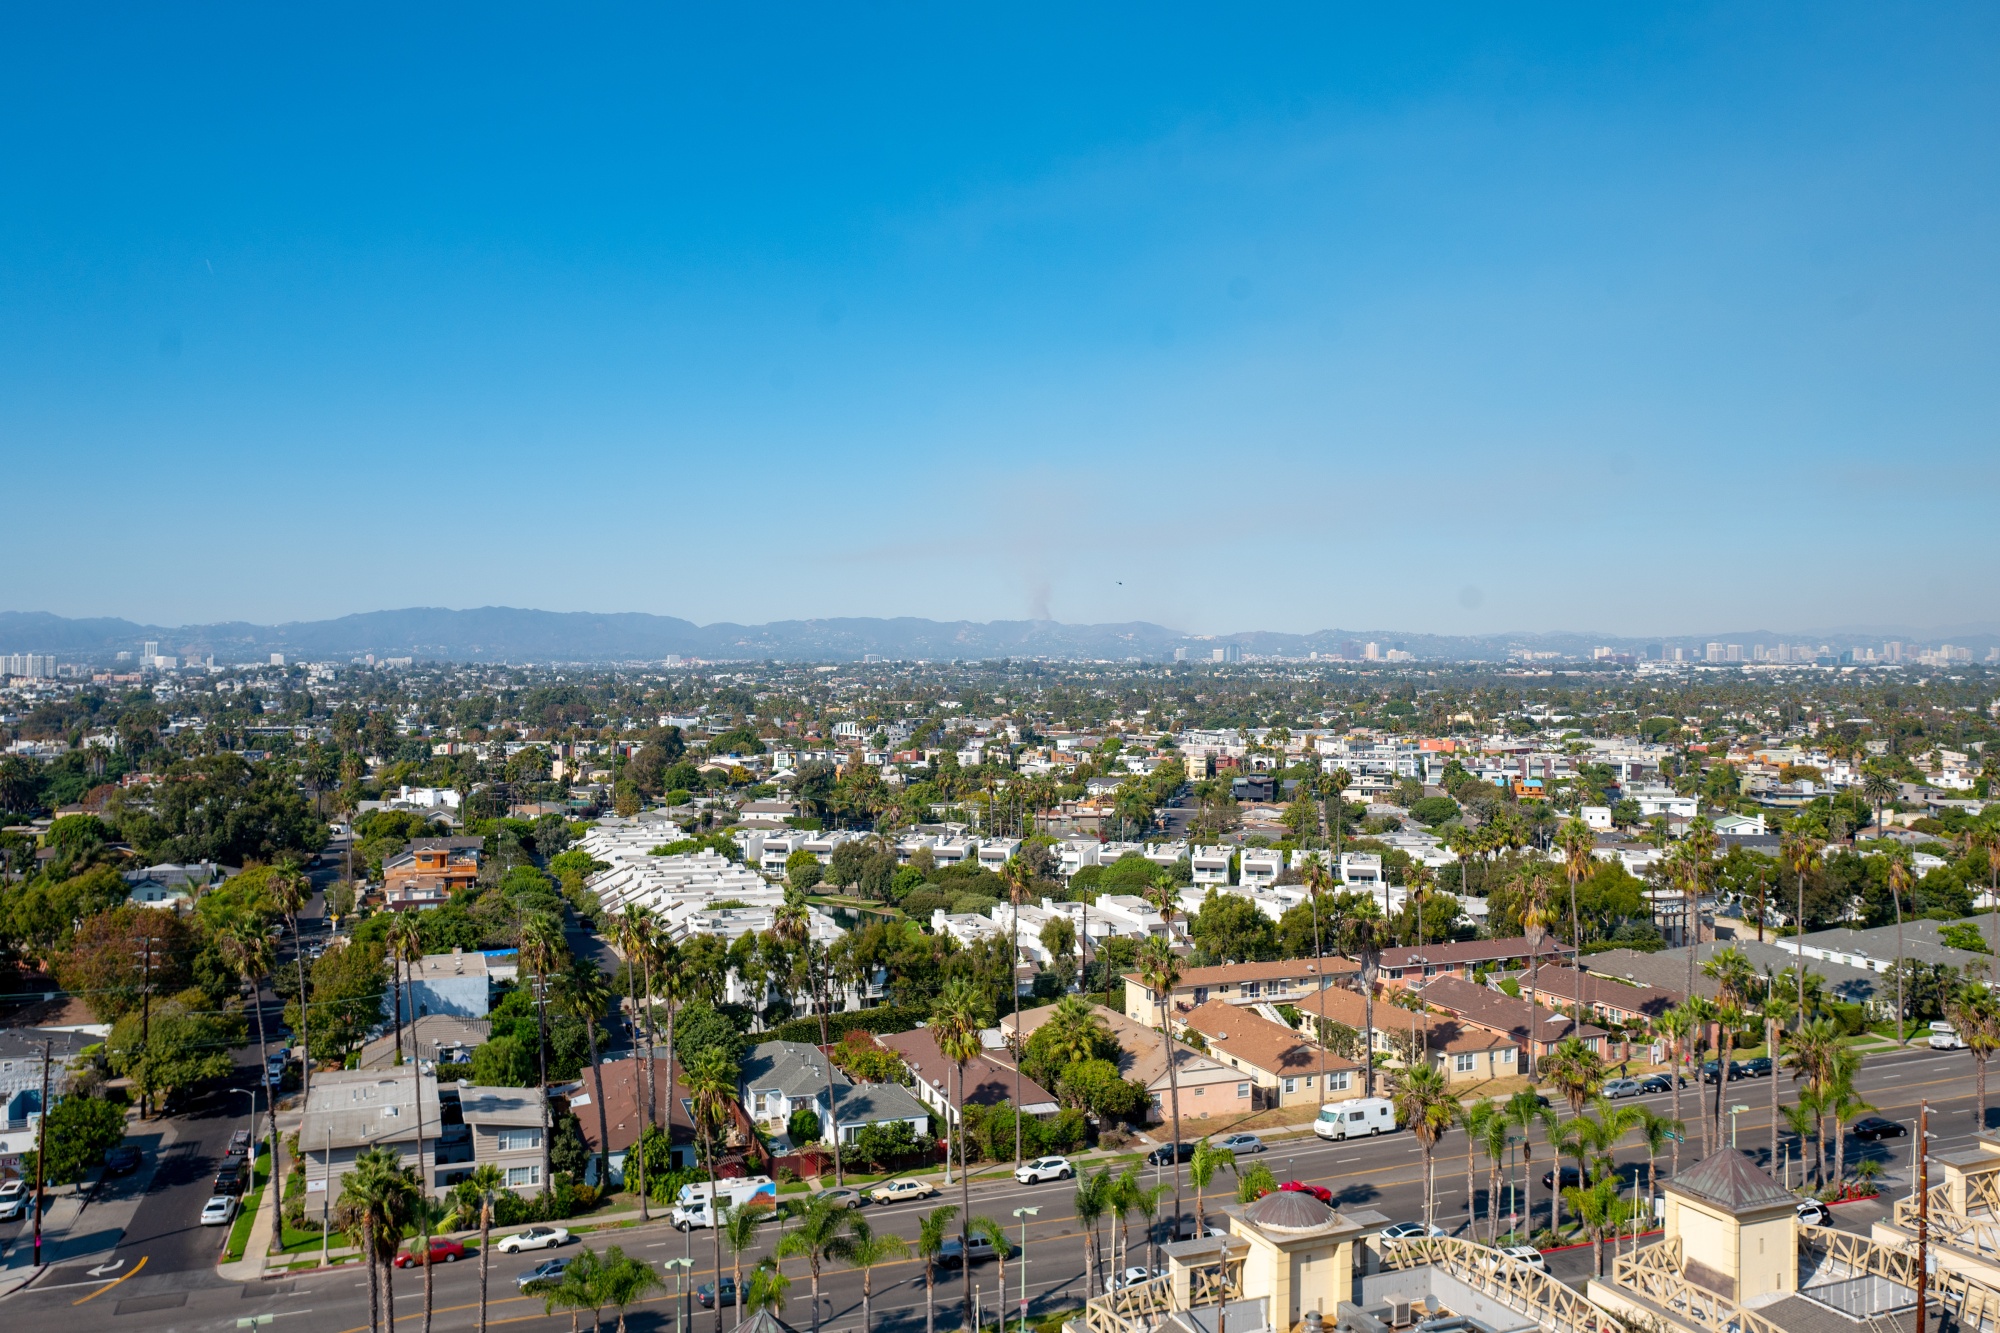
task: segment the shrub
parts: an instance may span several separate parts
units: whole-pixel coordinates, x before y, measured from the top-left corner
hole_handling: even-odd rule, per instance
[[[823,1133],[819,1115],[811,1107],[801,1107],[793,1112],[787,1121],[787,1133],[794,1149],[817,1142]]]

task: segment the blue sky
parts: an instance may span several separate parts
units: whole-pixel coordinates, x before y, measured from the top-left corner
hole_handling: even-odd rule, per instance
[[[1375,625],[1442,632],[1568,628],[1647,633],[1878,623],[1917,627],[1997,622],[2000,18],[1991,6],[1739,5],[1511,8],[745,6],[666,12],[656,7],[15,7],[0,32],[0,441],[10,541],[0,605],[156,621],[284,620],[411,604],[657,611],[705,622],[838,614],[1153,621],[1198,632]]]

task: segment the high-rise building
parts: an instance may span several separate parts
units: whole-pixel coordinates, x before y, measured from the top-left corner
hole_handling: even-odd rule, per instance
[[[1705,645],[1705,660],[1712,663],[1723,661],[1723,644],[1711,641]]]
[[[1744,661],[1743,646],[1739,644],[1724,644],[1724,660],[1730,662],[1739,662]]]
[[[1382,661],[1382,652],[1379,642],[1369,642],[1363,648],[1363,659],[1367,661]]]

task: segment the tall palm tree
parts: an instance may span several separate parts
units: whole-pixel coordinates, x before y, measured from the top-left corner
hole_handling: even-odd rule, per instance
[[[1671,1091],[1671,1116],[1677,1122],[1681,1121],[1681,1087],[1684,1080],[1682,1068],[1686,1061],[1685,1048],[1690,1044],[1695,1028],[1695,1016],[1683,1005],[1670,1009],[1655,1021],[1655,1027],[1669,1042],[1669,1072]],[[1677,1175],[1680,1140],[1675,1138],[1672,1142],[1672,1169]]]
[[[943,1205],[927,1212],[920,1220],[916,1249],[923,1268],[922,1274],[925,1291],[925,1333],[935,1333],[935,1282],[937,1265],[952,1222],[960,1210],[958,1205]],[[1094,1220],[1085,1218],[1081,1207],[1082,1187],[1080,1182],[1079,1191],[1079,1220],[1086,1228],[1087,1254]],[[1089,1291],[1089,1275],[1086,1271],[1086,1299]]]
[[[528,1295],[540,1294],[544,1300],[546,1313],[552,1314],[557,1307],[569,1309],[572,1320],[572,1333],[577,1333],[580,1310],[589,1309],[593,1312],[592,1333],[598,1333],[602,1308],[607,1294],[606,1273],[602,1257],[586,1244],[570,1261],[560,1277],[530,1283],[524,1290]]]
[[[676,1098],[676,1071],[678,1059],[675,1046],[675,1026],[679,1002],[686,994],[686,978],[679,964],[680,951],[678,944],[664,926],[656,922],[647,957],[653,969],[648,984],[648,1016],[651,1021],[654,995],[667,1004],[666,1048],[668,1080],[664,1123],[657,1118],[655,1105],[649,1100],[648,1118],[657,1124],[663,1124],[668,1144],[668,1170],[673,1168],[672,1123]]]
[[[1763,1017],[1766,1039],[1766,1053],[1771,1062],[1773,1075],[1780,1054],[1782,1034],[1789,1021],[1792,1005],[1788,999],[1777,996],[1773,990],[1768,989],[1763,1005]],[[1779,1143],[1778,1137],[1780,1120],[1779,1109],[1778,1080],[1771,1076],[1769,1089],[1771,1119],[1770,1162],[1773,1169],[1778,1161]]]
[[[876,1266],[907,1257],[910,1245],[902,1238],[889,1232],[877,1233],[866,1220],[857,1214],[849,1213],[847,1220],[847,1234],[836,1238],[832,1248],[833,1257],[862,1272],[862,1333],[872,1333],[872,1273]],[[1005,1254],[1004,1232],[999,1239],[999,1253]],[[1004,1267],[1001,1287],[1004,1292]]]
[[[1815,828],[1800,819],[1785,834],[1781,841],[1780,860],[1794,871],[1797,903],[1793,925],[1795,941],[1806,932],[1806,923],[1803,898],[1806,875],[1814,866],[1825,843],[1815,835]],[[1804,990],[1804,955],[1801,947],[1797,955],[1800,987],[1797,1000],[1800,1010],[1800,1020],[1804,1020],[1806,1001]]]
[[[1167,1069],[1174,1145],[1172,1168],[1176,1202],[1175,1215],[1177,1231],[1180,1214],[1180,1170],[1178,1145],[1181,1141],[1180,1109],[1178,1099],[1178,1064],[1173,1047],[1171,996],[1181,977],[1181,961],[1165,935],[1149,937],[1140,948],[1138,958],[1141,980],[1154,995],[1160,1022],[1161,1046]]]
[[[1467,1206],[1466,1232],[1469,1238],[1476,1241],[1478,1237],[1476,1214],[1475,1155],[1483,1131],[1499,1114],[1495,1103],[1482,1099],[1468,1104],[1460,1103],[1455,1106],[1459,1126],[1465,1131]],[[1491,1211],[1491,1200],[1489,1196],[1489,1214]]]
[[[685,1067],[694,1104],[694,1117],[700,1136],[709,1179],[711,1209],[716,1205],[716,1136],[731,1119],[730,1111],[736,1089],[738,1069],[727,1051],[714,1047],[707,1047],[694,1054]],[[722,1265],[722,1237],[719,1229],[714,1229],[714,1268],[719,1275]],[[722,1333],[722,1305],[718,1299],[715,1317],[715,1332]],[[815,1286],[815,1326],[817,1322],[817,1290]]]
[[[497,1165],[484,1163],[476,1166],[456,1188],[478,1218],[480,1231],[479,1276],[479,1300],[476,1333],[486,1333],[487,1318],[489,1265],[491,1252],[490,1233],[495,1201],[505,1186],[503,1173]]]
[[[1905,943],[1901,905],[1902,897],[1913,888],[1915,881],[1906,850],[1899,847],[1889,858],[1887,879],[1896,913],[1897,935],[1897,956],[1896,969],[1897,991],[1897,1024],[1899,1049],[1906,1044],[1905,969]]]
[[[1332,877],[1320,854],[1314,852],[1307,857],[1302,875],[1308,896],[1314,929],[1315,988],[1322,992],[1326,984],[1320,914],[1320,895],[1331,887]],[[1327,1086],[1327,1073],[1326,1064],[1328,1052],[1324,1042],[1317,1042],[1319,1050],[1319,1086],[1324,1096]],[[1320,1007],[1324,1011],[1324,1000]]]
[[[1798,1141],[1799,1149],[1798,1154],[1801,1166],[1802,1186],[1804,1182],[1804,1149],[1806,1140],[1816,1134],[1819,1122],[1818,1108],[1811,1102],[1811,1093],[1802,1092],[1799,1102],[1781,1107],[1781,1113],[1785,1127]],[[1790,1161],[1786,1161],[1784,1171],[1784,1185],[1789,1188]]]
[[[1982,1133],[1986,1127],[1986,1085],[1987,1063],[1996,1049],[2000,1049],[2000,1003],[1986,985],[1972,985],[1964,988],[1945,1003],[1945,1015],[1973,1055],[1975,1063],[1975,1086],[1977,1126]]]
[[[1640,1104],[1634,1125],[1646,1147],[1647,1155],[1647,1187],[1645,1217],[1651,1220],[1658,1195],[1656,1159],[1662,1145],[1669,1143],[1678,1145],[1678,1137],[1684,1134],[1684,1124],[1678,1118],[1661,1116]]]
[[[1897,783],[1879,771],[1869,771],[1862,781],[1862,794],[1875,810],[1875,836],[1879,838],[1884,835],[1883,816],[1883,806],[1896,797],[1900,789]]]
[[[395,1325],[393,1279],[393,1263],[416,1202],[416,1182],[402,1165],[400,1153],[386,1146],[362,1150],[342,1184],[341,1206],[350,1221],[350,1233],[361,1250],[369,1269],[372,1333],[393,1332]]]
[[[740,1327],[743,1317],[744,1293],[742,1263],[744,1252],[755,1246],[758,1226],[768,1209],[737,1205],[718,1213],[720,1234],[731,1254],[733,1280],[735,1289],[736,1325]]]
[[[1616,1175],[1606,1173],[1587,1186],[1573,1186],[1561,1191],[1561,1196],[1569,1201],[1573,1214],[1591,1236],[1596,1277],[1603,1278],[1603,1240],[1621,1221],[1621,1212]]]
[[[1529,1233],[1533,1232],[1534,1207],[1532,1197],[1533,1177],[1532,1173],[1533,1145],[1532,1128],[1538,1125],[1543,1129],[1545,1137],[1552,1141],[1556,1132],[1556,1118],[1552,1109],[1542,1106],[1536,1093],[1530,1088],[1512,1094],[1503,1107],[1508,1125],[1519,1129],[1523,1163],[1524,1228]]]
[[[1458,1104],[1450,1092],[1443,1073],[1427,1063],[1405,1069],[1400,1073],[1393,1099],[1397,1118],[1415,1135],[1424,1152],[1425,1170],[1424,1221],[1432,1222],[1435,1211],[1435,1152],[1442,1137],[1458,1120]]]
[[[1015,1167],[1018,1171],[1022,1163],[1023,1137],[1023,1116],[1019,1109],[1022,1103],[1022,1059],[1024,1040],[1019,1015],[1019,945],[1020,911],[1024,894],[1032,880],[1032,875],[1025,862],[1017,855],[1006,861],[1001,877],[1011,903],[1011,926],[1009,934],[1009,965],[1008,1012],[1017,1015],[1013,1028],[1012,1049],[1014,1072]]]
[[[969,1243],[969,1155],[967,1151],[963,1083],[965,1063],[978,1054],[985,1015],[981,998],[968,980],[955,977],[940,991],[931,1016],[930,1030],[942,1056],[954,1066],[958,1086],[959,1106],[952,1128],[959,1147],[961,1197],[960,1234],[962,1247]],[[971,1263],[963,1261],[964,1295],[963,1321],[968,1327],[972,1321]]]
[[[1111,1187],[1110,1171],[1107,1166],[1090,1175],[1078,1175],[1074,1198],[1077,1220],[1084,1236],[1086,1267],[1084,1297],[1089,1300],[1094,1286],[1102,1291],[1102,1254],[1098,1228],[1109,1207]]]
[[[1573,1115],[1580,1114],[1584,1105],[1597,1094],[1604,1080],[1603,1060],[1578,1038],[1572,1036],[1564,1039],[1543,1061],[1542,1077],[1569,1102]]]
[[[311,895],[310,881],[292,862],[281,862],[270,883],[273,901],[288,920],[293,942],[300,1011],[298,1034],[301,1050],[301,1102],[309,1100],[311,1076],[311,1053],[308,1038],[308,1000],[304,954],[300,946],[299,913]]]
[[[753,1315],[762,1310],[770,1310],[775,1315],[783,1313],[791,1281],[773,1259],[767,1257],[759,1262],[753,1272],[743,1304],[744,1310]]]
[[[824,1200],[813,1200],[798,1220],[798,1224],[781,1238],[774,1252],[776,1258],[804,1257],[808,1265],[813,1306],[811,1326],[814,1333],[819,1330],[821,1315],[820,1282],[823,1265],[836,1254],[846,1216],[845,1211]],[[718,1329],[720,1324],[720,1301],[718,1303]]]
[[[537,1052],[539,1085],[546,1088],[548,1042],[547,1007],[550,985],[570,955],[560,919],[555,914],[538,912],[529,916],[522,928],[519,950],[520,964],[527,969],[536,1004],[538,1023],[538,1043]],[[545,1191],[551,1187],[550,1146],[552,1136],[547,1097],[537,1098],[541,1105],[543,1155],[542,1176]]]
[[[1218,1170],[1226,1166],[1232,1169],[1237,1165],[1234,1151],[1216,1146],[1205,1136],[1196,1142],[1189,1164],[1190,1179],[1197,1189],[1196,1236],[1206,1235],[1206,1225],[1204,1191]]]
[[[401,914],[391,923],[386,942],[392,966],[400,965],[403,972],[403,993],[411,1005],[410,1046],[410,1064],[417,1133],[416,1155],[420,1174],[426,1174],[423,1162],[425,1130],[421,1080],[422,1068],[412,969],[421,963],[426,953],[421,926],[414,912]],[[434,1274],[429,1259],[433,1209],[424,1206],[418,1210],[425,1259],[423,1264],[424,1292],[423,1333],[430,1333],[434,1301]],[[431,1182],[426,1178],[422,1183],[422,1198],[428,1203],[431,1193]]]
[[[1580,1025],[1583,1012],[1581,995],[1583,970],[1580,960],[1583,942],[1581,935],[1577,887],[1592,871],[1595,836],[1580,818],[1572,818],[1557,832],[1556,843],[1563,854],[1565,876],[1568,884],[1572,922],[1572,946],[1577,951],[1572,963],[1574,994],[1572,1011]]]
[[[808,934],[799,939],[795,958],[794,981],[808,998],[819,1021],[822,1045],[830,1048],[829,1015],[834,999],[835,970],[833,957],[827,945],[811,940]],[[832,1148],[837,1187],[845,1184],[839,1118],[838,1088],[834,1080],[834,1065],[830,1058],[825,1065],[825,1071],[829,1126],[827,1136]],[[802,931],[804,919],[800,918]]]
[[[1541,946],[1546,934],[1546,885],[1536,866],[1527,866],[1519,874],[1517,882],[1521,897],[1520,913],[1523,935],[1529,946],[1529,983],[1521,992],[1525,1006],[1522,1074],[1533,1083],[1536,1067],[1536,997],[1539,991],[1539,959]]]
[[[260,1069],[268,1068],[261,987],[264,977],[270,973],[273,963],[270,941],[251,924],[228,927],[218,935],[217,944],[223,958],[248,988],[250,1005],[256,1016]],[[278,1161],[279,1143],[274,1091],[267,1079],[264,1087],[270,1138],[270,1183],[266,1191],[272,1202],[272,1252],[282,1249],[281,1199],[283,1178]],[[421,1161],[421,1132],[418,1155]]]
[[[558,980],[558,994],[562,1009],[583,1023],[586,1029],[587,1051],[599,1127],[599,1188],[608,1195],[611,1189],[607,1116],[604,1100],[597,1023],[610,1004],[610,991],[595,960],[576,959]]]
[[[1359,961],[1361,989],[1364,1006],[1364,1024],[1367,1030],[1361,1034],[1361,1051],[1364,1068],[1364,1094],[1369,1097],[1375,1096],[1374,1032],[1373,1015],[1375,996],[1374,987],[1385,937],[1383,923],[1375,917],[1355,915],[1343,922],[1343,946],[1347,954]],[[1319,1010],[1324,1014],[1325,1008],[1323,1000]]]
[[[1506,1103],[1482,1100],[1474,1104],[1466,1125],[1469,1141],[1475,1141],[1488,1160],[1488,1212],[1487,1244],[1497,1244],[1500,1194],[1499,1176],[1510,1145],[1509,1123]]]
[[[631,902],[614,921],[616,942],[626,962],[627,997],[631,1007],[635,1036],[644,1034],[644,1057],[638,1071],[644,1085],[647,1112],[632,1152],[628,1153],[628,1170],[636,1172],[637,1191],[642,1223],[650,1220],[646,1165],[643,1150],[645,1130],[654,1123],[652,1112],[655,1104],[653,1095],[654,1051],[651,1028],[650,952],[655,925],[652,913],[643,905]],[[638,991],[642,974],[645,978],[646,1007],[642,1018]]]
[[[1712,1113],[1718,1140],[1721,1136],[1723,1109],[1729,1077],[1735,1032],[1744,1020],[1743,1010],[1756,982],[1756,973],[1741,949],[1732,946],[1715,951],[1702,965],[1702,973],[1717,982],[1718,1069]]]

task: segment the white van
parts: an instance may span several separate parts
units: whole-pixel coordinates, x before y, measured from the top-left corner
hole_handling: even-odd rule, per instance
[[[1959,1050],[1967,1048],[1966,1044],[1950,1022],[1945,1020],[1936,1020],[1929,1024],[1930,1035],[1927,1044],[1934,1050]]]
[[[1398,1129],[1392,1103],[1386,1098],[1360,1098],[1346,1101],[1324,1104],[1313,1126],[1315,1134],[1323,1139],[1337,1140],[1377,1135]]]

